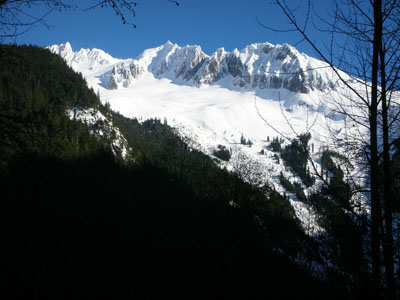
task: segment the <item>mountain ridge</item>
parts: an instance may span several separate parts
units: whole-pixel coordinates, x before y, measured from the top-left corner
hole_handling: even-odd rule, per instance
[[[59,45],[55,45],[48,47],[50,51],[63,57],[72,68],[90,70],[95,68],[102,69],[105,80],[102,85],[109,89],[116,89],[129,87],[133,81],[146,73],[150,73],[156,78],[165,78],[184,84],[198,86],[215,84],[225,87],[234,87],[240,90],[250,90],[285,89],[292,92],[307,94],[314,90],[322,91],[333,90],[335,86],[334,75],[328,70],[328,66],[322,62],[297,51],[294,47],[288,44],[274,45],[267,42],[250,44],[241,50],[235,49],[230,53],[221,48],[217,49],[213,54],[209,55],[203,52],[199,45],[187,45],[182,47],[169,41],[162,45],[154,48],[144,50],[138,57],[123,60],[114,58],[100,49],[84,49],[74,52],[69,42]]]

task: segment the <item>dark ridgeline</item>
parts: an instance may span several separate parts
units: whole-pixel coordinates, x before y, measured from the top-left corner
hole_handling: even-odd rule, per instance
[[[87,299],[96,298],[121,299],[132,297],[155,299],[171,295],[195,298],[204,295],[208,298],[242,298],[249,299],[303,296],[308,298],[323,299],[348,296],[341,281],[324,284],[287,259],[301,254],[309,259],[320,260],[315,243],[302,233],[287,198],[267,187],[260,191],[216,166],[210,158],[197,151],[190,151],[186,143],[158,120],[151,120],[141,123],[134,119],[127,119],[103,106],[93,91],[87,88],[85,80],[66,66],[62,59],[46,50],[30,46],[0,45],[0,183],[1,273],[1,293],[24,299]],[[65,111],[73,106],[93,107],[110,116],[126,137],[131,147],[135,163],[126,163],[119,157],[113,157],[108,141],[99,139],[90,134],[86,125],[69,119]],[[230,206],[229,201],[234,201],[240,208]],[[264,224],[254,221],[255,213]]]

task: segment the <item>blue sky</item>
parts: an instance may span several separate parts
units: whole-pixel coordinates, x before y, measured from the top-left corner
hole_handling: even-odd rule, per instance
[[[94,0],[74,1],[80,5],[75,11],[52,12],[46,19],[49,29],[42,25],[38,25],[26,34],[17,38],[16,42],[44,46],[63,43],[67,41],[71,43],[74,50],[82,48],[100,48],[115,57],[122,58],[136,57],[145,49],[158,46],[169,40],[182,46],[196,44],[201,46],[204,52],[210,54],[220,47],[230,51],[236,48],[241,49],[249,44],[257,42],[285,43],[296,44],[299,40],[299,35],[291,33],[278,33],[267,30],[257,23],[256,17],[266,25],[278,28],[287,28],[287,21],[279,9],[268,0],[179,0],[179,6],[165,0],[137,0],[137,16],[133,20],[137,26],[136,30],[128,25],[123,25],[121,21],[114,13],[111,8],[100,8],[88,11],[82,10],[94,4]],[[315,56],[312,50],[304,42],[295,46],[302,52]],[[322,13],[329,9],[330,0],[319,1],[317,9]],[[46,11],[44,7],[31,8],[31,13],[37,16]],[[288,0],[289,4],[295,6],[300,4],[304,5],[305,1],[295,0]],[[314,32],[313,37],[317,42],[322,38],[321,34]]]

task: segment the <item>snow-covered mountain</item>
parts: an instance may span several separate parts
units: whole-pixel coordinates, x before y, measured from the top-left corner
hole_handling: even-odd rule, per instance
[[[353,132],[361,139],[368,136],[365,129],[353,126],[345,117],[331,110],[331,103],[337,103],[344,90],[337,82],[337,77],[326,64],[299,52],[289,44],[273,45],[269,43],[252,44],[239,51],[226,52],[223,48],[210,55],[205,54],[199,46],[180,46],[168,42],[158,47],[146,50],[135,59],[117,59],[98,49],[74,51],[69,43],[48,47],[51,51],[63,57],[74,70],[82,73],[91,87],[100,93],[102,101],[110,104],[111,108],[126,116],[140,119],[159,118],[166,121],[194,147],[212,156],[220,144],[231,150],[232,157],[229,162],[220,161],[220,165],[236,173],[244,169],[249,171],[240,175],[244,180],[257,184],[267,183],[279,191],[288,194],[299,218],[310,233],[317,233],[322,230],[317,224],[311,207],[297,199],[295,195],[287,192],[279,182],[280,173],[294,182],[303,183],[279,158],[268,146],[274,137],[282,138],[286,142],[302,133],[311,133],[311,144],[314,150],[312,154],[315,165],[319,168],[322,148],[329,146],[346,155],[352,154],[345,146],[334,143]],[[242,137],[251,142],[251,147],[240,143]],[[305,188],[306,193],[318,187]],[[314,170],[311,164],[308,169]]]
[[[70,43],[51,46],[49,50],[62,56],[73,68],[87,71],[103,69],[103,67],[113,65],[103,80],[102,84],[109,89],[127,88],[137,79],[149,72],[156,78],[167,78],[178,83],[198,86],[214,84],[229,88],[234,86],[241,90],[262,90],[283,88],[293,92],[306,94],[313,90],[324,91],[334,88],[335,82],[330,74],[327,66],[319,61],[299,52],[293,47],[287,44],[279,45],[273,45],[269,43],[258,43],[249,45],[240,51],[236,49],[231,52],[226,52],[222,47],[210,56],[204,53],[199,46],[189,46],[181,47],[168,41],[164,44],[158,47],[144,51],[138,58],[123,61],[115,59],[101,50],[95,49],[91,50],[82,49],[78,52],[73,52]]]

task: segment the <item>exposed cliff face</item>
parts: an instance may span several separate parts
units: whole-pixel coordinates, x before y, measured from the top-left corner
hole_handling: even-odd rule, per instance
[[[133,80],[137,78],[144,73],[144,69],[135,61],[131,62],[133,63],[128,64],[123,62],[113,67],[109,82],[108,83],[108,89],[117,89],[120,87],[129,87]]]
[[[182,47],[168,42],[158,47],[146,50],[137,59],[121,60],[115,59],[98,49],[89,50],[84,48],[78,52],[73,52],[69,43],[58,46],[51,46],[50,50],[62,56],[73,67],[80,64],[87,65],[87,69],[99,68],[108,66],[109,76],[105,85],[109,89],[125,88],[130,86],[134,81],[145,73],[149,73],[158,78],[165,78],[185,84],[198,86],[213,84],[229,85],[246,90],[257,89],[261,90],[282,88],[297,93],[308,93],[314,90],[324,91],[335,88],[332,77],[327,71],[323,63],[304,54],[299,53],[295,48],[287,44],[279,45],[274,45],[267,43],[260,43],[249,45],[240,51],[236,49],[231,52],[226,52],[222,47],[210,56],[204,53],[199,46],[188,46]]]

